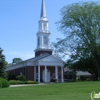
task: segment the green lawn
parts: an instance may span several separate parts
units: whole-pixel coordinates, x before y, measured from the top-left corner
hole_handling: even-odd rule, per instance
[[[54,84],[42,85],[34,86],[18,87],[8,88],[0,89],[0,100],[91,100],[90,97],[90,93],[93,91],[98,92],[96,93],[100,92],[100,82],[73,82],[71,83],[60,83]]]

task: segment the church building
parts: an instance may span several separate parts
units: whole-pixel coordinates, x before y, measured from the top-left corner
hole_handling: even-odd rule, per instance
[[[36,35],[37,37],[37,46],[35,50],[35,57],[21,62],[10,66],[6,68],[6,72],[9,74],[13,74],[13,75],[17,76],[21,74],[25,76],[27,80],[31,80],[41,82],[52,82],[50,81],[55,80],[57,82],[63,82],[63,76],[64,64],[62,60],[52,55],[52,51],[53,51],[50,45],[50,34],[51,34],[48,27],[48,20],[46,16],[46,13],[45,2],[46,1],[42,0],[42,4],[41,9],[40,19],[38,23],[38,31]]]

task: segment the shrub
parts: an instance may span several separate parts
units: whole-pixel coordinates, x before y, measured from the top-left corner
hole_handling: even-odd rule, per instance
[[[38,82],[34,81],[26,81],[25,84],[38,84]]]
[[[12,85],[21,84],[38,84],[38,82],[32,81],[23,81],[15,80],[11,80],[8,82]]]
[[[87,80],[86,79],[86,77],[84,76],[80,76],[80,80],[83,81]]]
[[[16,79],[22,81],[26,81],[26,77],[22,75],[20,75],[16,77]]]
[[[21,84],[25,84],[25,82],[23,81],[15,80],[11,80],[9,81],[11,85]]]
[[[51,82],[56,82],[56,79],[51,79]]]
[[[2,84],[0,80],[0,88],[2,88]]]
[[[2,88],[5,88],[10,86],[10,84],[6,79],[0,78],[0,83],[1,81]]]

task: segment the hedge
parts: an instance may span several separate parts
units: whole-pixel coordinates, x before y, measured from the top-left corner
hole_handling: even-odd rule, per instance
[[[10,85],[21,84],[25,84],[25,82],[23,81],[15,80],[11,80],[9,81]]]
[[[38,84],[38,82],[32,81],[23,81],[15,80],[11,80],[9,81],[10,85],[23,84]]]
[[[26,81],[25,84],[38,84],[38,82],[34,81]]]

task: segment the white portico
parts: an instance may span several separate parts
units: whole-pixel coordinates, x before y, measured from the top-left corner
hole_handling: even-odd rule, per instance
[[[55,79],[57,83],[58,82],[63,82],[63,61],[57,58],[52,55],[45,54],[41,56],[47,55],[49,55],[45,57],[36,61],[35,61],[34,65],[35,63],[34,70],[34,78],[35,82],[37,78],[38,81],[39,83],[41,78],[43,81],[44,82],[49,82],[52,80],[50,79]]]

